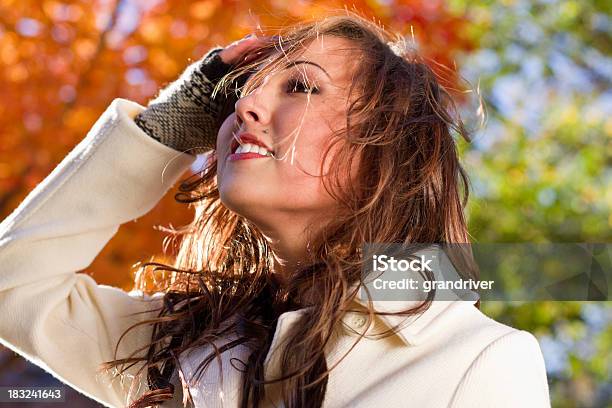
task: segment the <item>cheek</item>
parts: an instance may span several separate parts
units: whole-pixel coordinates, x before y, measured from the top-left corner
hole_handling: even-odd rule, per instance
[[[308,187],[312,193],[328,195],[322,184],[322,177],[329,173],[336,152],[340,147],[342,142],[335,134],[342,129],[346,122],[346,111],[339,111],[335,109],[325,109],[326,107],[308,111],[305,115],[300,132],[295,142],[295,146],[293,166],[291,166],[292,151],[290,147],[285,153],[284,168],[283,172],[290,182]]]
[[[314,109],[311,106],[304,115],[302,111],[303,118],[301,122],[301,130],[295,144],[296,156],[299,156],[302,165],[311,173],[321,174],[320,165],[326,150],[329,147],[335,132],[342,127],[345,117],[345,113],[338,112],[324,104],[322,104]]]
[[[334,134],[328,123],[324,122],[319,118],[319,122],[314,122],[307,131],[296,144],[296,150],[300,159],[300,163],[307,172],[314,175],[323,175],[328,174],[336,152],[340,145],[338,138]]]
[[[227,150],[230,144],[232,137],[233,124],[235,123],[236,114],[232,113],[225,119],[220,128],[218,132],[216,143],[216,151],[222,151]]]
[[[333,204],[333,200],[326,190],[323,184],[323,179],[330,169],[334,150],[333,148],[327,155],[322,170],[321,166],[327,146],[330,142],[330,138],[329,134],[322,135],[318,138],[313,137],[314,129],[313,133],[303,134],[296,144],[295,154],[293,164],[291,164],[291,151],[288,152],[286,160],[279,162],[279,174],[282,175],[284,185],[289,186],[293,192],[295,199],[299,200],[303,203],[308,202],[311,207],[320,209],[329,207]],[[328,128],[325,133],[329,133]]]
[[[297,161],[296,165],[286,170],[286,174],[294,179],[288,181],[294,185],[300,185],[304,195],[310,196],[303,198],[315,203],[318,208],[328,208],[336,205],[335,200],[325,188],[324,180],[332,189],[336,188],[336,180],[340,183],[342,189],[346,188],[349,184],[357,182],[358,171],[361,161],[361,153],[353,149],[347,150],[347,142],[340,135],[334,136],[329,134],[306,146],[301,146],[301,160]],[[336,179],[336,171],[338,171],[339,180]]]
[[[326,211],[335,205],[333,198],[327,192],[323,183],[323,177],[319,176],[318,171],[318,163],[313,167],[316,171],[309,174],[302,169],[295,166],[286,165],[288,167],[283,173],[282,188],[277,189],[278,197],[283,201],[289,203],[293,206],[319,211]]]
[[[230,114],[222,124],[218,133],[216,143],[217,169],[217,173],[220,177],[222,176],[225,163],[225,157],[228,155],[232,137],[233,126],[235,122],[235,113]]]

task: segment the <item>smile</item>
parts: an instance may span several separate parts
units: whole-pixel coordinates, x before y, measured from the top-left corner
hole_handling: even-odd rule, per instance
[[[268,150],[264,147],[249,143],[247,143],[237,146],[233,154],[229,155],[228,160],[230,161],[251,159],[258,158],[264,158],[273,157],[273,153]]]

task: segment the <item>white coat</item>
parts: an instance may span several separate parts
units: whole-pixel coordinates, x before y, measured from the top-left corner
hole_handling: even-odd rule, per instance
[[[183,175],[195,159],[191,156],[174,150],[147,136],[131,119],[145,107],[120,97],[114,100],[85,137],[0,225],[0,342],[84,394],[108,407],[122,407],[146,390],[144,382],[134,396],[127,396],[129,385],[95,372],[101,362],[112,360],[116,342],[128,326],[155,314],[129,315],[134,312],[150,310],[160,298],[157,294],[143,301],[137,293],[97,284],[90,276],[78,272],[87,268],[122,224],[146,214]],[[472,301],[437,301],[422,315],[409,318],[398,333],[381,340],[364,337],[345,359],[330,372],[324,404],[327,408],[346,407],[550,407],[544,360],[534,335],[497,323],[475,308]],[[238,407],[239,376],[229,363],[229,357],[242,355],[239,348],[224,356],[224,384],[220,386],[218,366],[214,360],[202,381],[191,383],[190,389],[197,407]],[[331,368],[353,343],[358,332],[366,330],[365,318],[348,312],[343,319],[347,326],[338,329],[335,339],[326,350],[327,365]],[[276,358],[285,335],[304,310],[281,314],[265,366],[266,379],[277,375]],[[140,326],[121,342],[118,357],[124,357],[150,341],[150,326]],[[180,357],[188,380],[205,350],[195,350]],[[403,321],[403,317],[381,316],[366,334],[378,333]],[[268,387],[265,407],[281,406],[276,387]],[[406,308],[410,302],[382,303],[376,308]],[[181,399],[181,386],[176,386],[176,398],[163,406],[178,407]]]

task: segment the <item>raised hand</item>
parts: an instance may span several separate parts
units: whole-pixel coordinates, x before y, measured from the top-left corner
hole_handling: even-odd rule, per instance
[[[235,102],[235,96],[219,92],[212,98],[213,89],[220,79],[235,66],[251,62],[257,56],[251,52],[271,41],[275,37],[258,37],[252,34],[230,44],[224,48],[218,47],[212,49],[199,60],[188,66],[178,79],[162,90],[155,99],[149,101],[147,108],[134,118],[135,123],[150,136],[171,148],[194,155],[205,152],[214,148],[218,131],[227,112],[227,107]]]

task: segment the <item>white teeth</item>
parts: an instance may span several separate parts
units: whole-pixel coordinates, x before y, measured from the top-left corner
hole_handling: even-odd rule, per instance
[[[236,149],[235,154],[246,153],[252,152],[255,153],[265,156],[271,155],[271,153],[266,149],[264,147],[248,143],[246,143],[241,145]]]

